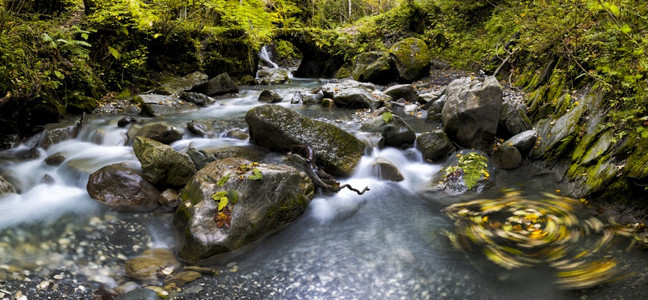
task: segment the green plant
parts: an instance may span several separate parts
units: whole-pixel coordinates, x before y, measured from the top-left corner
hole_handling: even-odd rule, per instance
[[[393,114],[390,112],[386,112],[382,114],[381,113],[382,120],[383,120],[385,124],[389,124],[393,119]]]
[[[447,166],[442,170],[446,173],[445,177],[446,181],[451,180],[456,180],[460,177],[462,177],[466,185],[469,190],[476,186],[479,181],[487,179],[491,176],[490,175],[487,170],[488,164],[488,158],[475,152],[472,152],[466,155],[457,154],[458,160],[457,165]]]

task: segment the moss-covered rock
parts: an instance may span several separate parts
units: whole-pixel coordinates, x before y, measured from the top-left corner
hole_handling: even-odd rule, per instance
[[[294,220],[301,215],[314,195],[314,185],[306,174],[292,167],[283,165],[260,164],[252,166],[250,161],[236,158],[229,158],[216,161],[208,165],[193,176],[181,194],[182,202],[179,206],[174,218],[174,222],[181,233],[182,244],[179,253],[182,258],[192,262],[222,253],[236,250],[260,238],[264,235]],[[222,190],[228,199],[226,208],[232,213],[230,223],[218,225],[214,218],[219,211],[219,202],[211,197]],[[245,171],[242,165],[257,169],[263,178],[254,180],[250,177],[254,171]]]
[[[287,152],[297,145],[310,145],[316,153],[318,165],[331,174],[346,176],[350,175],[359,162],[364,152],[365,145],[353,135],[331,124],[313,120],[305,117],[289,109],[275,105],[264,105],[252,109],[247,113],[245,119],[249,126],[250,138],[253,143],[266,148],[272,151]]]
[[[182,77],[172,78],[154,90],[156,93],[168,95],[179,95],[181,92],[188,91],[202,84],[206,83],[208,79],[208,75],[201,72],[193,72]]]
[[[360,53],[355,59],[353,65],[353,70],[352,75],[354,80],[365,82],[370,82],[380,84],[388,83],[396,79],[398,75],[391,58],[387,52],[377,51]]]
[[[400,80],[406,82],[411,82],[423,76],[428,75],[431,63],[431,54],[427,46],[424,41],[416,38],[408,38],[394,44],[389,50],[389,52],[395,64],[398,74]]]
[[[144,177],[150,182],[156,185],[158,184],[165,185],[178,186],[186,184],[190,178],[196,171],[195,165],[187,154],[177,152],[169,146],[153,140],[143,137],[136,137],[133,144],[133,148],[136,156],[141,164]]]

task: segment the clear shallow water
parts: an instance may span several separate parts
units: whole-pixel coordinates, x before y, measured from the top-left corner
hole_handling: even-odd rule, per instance
[[[647,255],[633,248],[626,252],[626,241],[611,246],[602,253],[616,259],[623,271],[618,274],[631,276],[617,282],[577,291],[562,290],[554,283],[555,275],[548,266],[540,265],[508,271],[486,259],[479,251],[463,252],[454,248],[444,232],[457,230],[453,222],[441,210],[458,199],[442,194],[423,195],[417,191],[441,166],[423,162],[419,152],[414,149],[374,149],[367,151],[354,175],[343,181],[359,188],[369,186],[371,190],[361,196],[346,190],[333,195],[318,195],[311,203],[306,213],[294,223],[235,253],[217,257],[205,263],[218,267],[223,272],[215,277],[205,277],[185,287],[195,299],[466,299],[568,299],[572,298],[611,299],[648,297],[648,280],[641,274],[648,274]],[[3,152],[0,170],[21,193],[0,196],[0,285],[7,281],[11,288],[3,287],[13,294],[18,282],[31,277],[32,288],[43,281],[53,280],[62,286],[86,286],[88,297],[101,284],[111,287],[128,280],[123,276],[123,261],[149,248],[174,246],[174,232],[170,226],[171,215],[161,212],[145,214],[126,214],[107,211],[90,199],[85,190],[88,175],[103,166],[115,163],[125,163],[137,169],[139,165],[130,146],[125,146],[127,129],[117,128],[118,117],[102,118],[92,116],[77,138],[38,150],[38,157],[33,159],[11,159],[13,151]],[[221,137],[230,130],[247,130],[243,116],[251,108],[260,105],[256,100],[262,88],[243,90],[238,96],[220,99],[215,105],[193,112],[156,118],[183,129],[191,119],[209,123],[214,127],[215,138],[195,137],[185,130],[185,139],[171,144],[177,151],[185,151],[190,147],[202,148],[226,145],[245,145],[249,142]],[[500,196],[499,188],[518,188],[530,197],[560,188],[553,177],[530,167],[510,172],[497,172],[495,186],[479,195],[460,197],[465,200]],[[351,121],[352,110],[331,110],[280,103],[316,119],[343,120],[334,123],[366,139],[365,135],[356,131],[359,125]],[[406,180],[398,183],[385,181],[371,165],[378,156],[388,159],[398,166]],[[307,91],[318,85],[317,81],[296,79],[293,84],[276,88],[287,100],[296,91]],[[48,166],[43,161],[47,156],[61,152],[67,158],[59,167]],[[47,174],[55,183],[42,183]]]

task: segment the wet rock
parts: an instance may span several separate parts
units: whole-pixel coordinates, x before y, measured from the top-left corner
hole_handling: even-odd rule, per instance
[[[538,147],[533,149],[530,154],[531,159],[542,158],[550,158],[554,149],[560,148],[560,146],[569,144],[576,137],[579,126],[579,121],[585,112],[586,108],[585,105],[579,105],[574,108],[556,120],[544,119],[540,120],[536,125],[539,140]]]
[[[174,189],[165,189],[160,195],[158,199],[159,204],[163,206],[164,207],[171,209],[175,209],[177,207],[179,200],[179,193]]]
[[[47,165],[52,166],[57,166],[64,162],[66,158],[65,157],[61,152],[57,152],[57,153],[51,155],[47,157],[44,161]]]
[[[119,294],[124,294],[134,290],[140,288],[140,285],[132,281],[128,281],[128,282],[123,283],[115,287],[114,290],[116,292]]]
[[[154,185],[161,184],[165,185],[178,186],[186,184],[191,176],[196,172],[195,165],[188,155],[177,152],[169,146],[153,140],[143,137],[136,137],[133,146],[135,154],[141,164],[143,173],[145,178]]]
[[[252,109],[247,113],[245,119],[249,126],[250,138],[252,142],[271,151],[284,152],[291,151],[294,145],[310,145],[317,154],[317,163],[330,173],[334,175],[348,176],[354,170],[363,154],[365,146],[362,142],[347,132],[331,124],[310,119],[282,106],[272,105],[264,105]]]
[[[206,95],[201,93],[191,92],[184,92],[180,93],[180,98],[184,100],[195,104],[202,107],[211,105],[215,103],[215,99]]]
[[[388,88],[383,91],[386,94],[390,96],[394,99],[398,99],[402,98],[406,100],[407,102],[412,103],[417,103],[419,97],[416,91],[412,85],[408,84],[402,84],[400,85],[395,85]]]
[[[115,300],[159,300],[164,299],[159,296],[157,292],[147,288],[137,288],[124,294],[118,295],[118,296],[113,299]]]
[[[317,104],[321,103],[324,98],[324,94],[321,90],[317,92],[317,93],[305,95],[303,98],[302,103],[305,105]]]
[[[282,101],[283,100],[281,96],[275,92],[268,90],[263,90],[259,96],[258,99],[259,102],[272,103],[277,103]]]
[[[222,73],[210,79],[205,83],[198,86],[191,90],[191,92],[196,92],[204,94],[210,96],[215,96],[222,95],[230,93],[238,93],[239,89],[238,85],[233,81],[227,73]]]
[[[500,85],[495,77],[490,76],[482,79],[472,79],[467,77],[454,80],[448,85],[446,94],[447,98],[442,110],[442,116],[443,128],[450,139],[465,147],[479,149],[486,151],[490,150],[492,144],[496,133],[502,104],[502,90]]]
[[[145,180],[139,172],[119,164],[113,164],[102,168],[90,175],[86,188],[91,198],[120,211],[147,211],[155,209],[158,205],[159,191]]]
[[[207,148],[200,150],[208,156],[213,156],[216,160],[220,159],[229,158],[242,158],[247,159],[253,161],[259,161],[263,159],[268,153],[265,149],[259,147],[253,146],[225,146],[223,147]]]
[[[522,157],[520,151],[516,147],[511,145],[504,144],[497,148],[494,152],[492,156],[493,161],[498,168],[505,169],[513,169],[521,166],[522,162]]]
[[[593,145],[586,151],[580,162],[581,164],[585,166],[597,161],[597,160],[608,152],[616,142],[613,142],[614,138],[614,134],[612,130],[608,130],[603,132]]]
[[[503,143],[515,147],[522,153],[527,153],[535,144],[537,140],[537,134],[538,134],[536,130],[528,130],[515,135]]]
[[[418,103],[423,104],[430,104],[435,101],[439,100],[441,97],[445,95],[445,89],[441,89],[441,90],[419,94],[417,99]],[[423,108],[427,109],[430,107],[425,107]]]
[[[44,134],[40,142],[39,146],[45,149],[54,144],[67,140],[75,138],[78,132],[79,128],[79,123],[75,121],[68,121],[66,122],[46,124],[45,127]]]
[[[365,82],[370,82],[380,84],[386,84],[396,79],[397,75],[397,70],[393,67],[393,63],[388,53],[383,51],[373,51],[369,52],[365,52],[358,55],[353,62],[353,68],[352,75],[354,80]]]
[[[183,135],[183,132],[177,128],[161,122],[156,122],[154,123],[150,123],[143,125],[140,129],[133,128],[133,130],[137,130],[133,133],[129,134],[129,139],[132,140],[138,136],[148,138],[159,142],[165,144],[170,144],[181,139]]]
[[[430,179],[422,188],[420,192],[425,193],[434,193],[443,191],[450,195],[457,195],[464,194],[470,191],[480,193],[486,187],[494,184],[494,180],[491,174],[494,174],[495,170],[494,164],[485,152],[477,150],[469,150],[465,149],[454,153],[443,163],[443,168]],[[465,162],[470,160],[470,164]]]
[[[176,258],[174,254],[170,249],[162,248],[157,248],[155,249],[150,249],[145,251],[140,255],[127,260],[124,265],[125,274],[132,278],[142,280],[149,280],[156,279],[157,275],[171,274],[180,268],[182,265]]]
[[[181,233],[182,245],[179,252],[181,257],[189,261],[196,261],[218,254],[236,250],[258,239],[264,235],[294,220],[304,212],[314,195],[314,185],[306,174],[286,165],[259,164],[254,166],[262,175],[262,179],[254,180],[248,178],[253,171],[241,171],[240,166],[252,164],[246,159],[228,158],[211,163],[196,173],[179,196],[182,200],[175,215],[174,222]],[[218,210],[218,203],[211,196],[220,191],[227,191],[228,203],[227,208],[231,212],[229,225],[225,220],[219,227],[215,220]],[[219,185],[218,181],[225,177],[230,178]]]
[[[373,117],[361,125],[361,130],[368,132],[376,132],[381,133],[384,137],[384,142],[386,146],[401,147],[413,144],[416,138],[416,134],[410,126],[397,115],[392,115],[392,119],[386,123],[382,116]]]
[[[182,77],[177,78],[173,78],[163,84],[159,87],[155,89],[155,93],[169,95],[178,95],[185,91],[191,90],[195,87],[206,83],[208,79],[208,75],[200,72],[194,72]]]
[[[41,180],[40,182],[43,184],[51,184],[55,183],[55,179],[50,175],[49,174],[45,174]]]
[[[397,166],[392,162],[384,158],[380,157],[376,159],[372,164],[372,168],[378,176],[378,178],[387,180],[397,182],[404,180],[403,174],[399,171]]]
[[[256,82],[260,85],[273,85],[290,83],[289,71],[287,69],[279,68],[267,69],[263,68],[265,69],[260,69],[257,73],[257,77]]]
[[[8,193],[15,193],[15,191],[13,187],[10,182],[0,175],[0,195]]]
[[[242,140],[246,140],[250,137],[249,136],[246,132],[238,130],[231,130],[226,133],[226,137],[231,138]]]
[[[153,117],[197,110],[198,108],[195,104],[170,96],[155,94],[142,94],[137,97],[140,97],[142,101],[142,114]]]
[[[425,42],[416,38],[408,38],[395,43],[389,50],[390,54],[398,72],[399,80],[406,82],[411,82],[429,74],[431,59],[431,55]]]
[[[293,104],[298,104],[303,102],[304,96],[301,92],[298,91],[294,93],[293,94],[290,101],[292,105]]]
[[[430,104],[428,108],[427,113],[426,121],[432,121],[441,120],[442,114],[441,114],[447,98],[445,95],[438,99],[433,102],[427,104]]]
[[[117,122],[118,127],[122,128],[127,126],[132,123],[137,123],[138,121],[138,119],[134,117],[130,116],[125,116],[127,117],[123,117]]]
[[[193,120],[187,123],[187,129],[191,132],[201,137],[203,137],[208,136],[208,132],[209,130],[207,125],[199,121]]]
[[[324,98],[323,100],[322,98],[321,106],[322,108],[329,109],[329,110],[335,107],[335,101],[334,103],[333,99],[328,98]]]
[[[321,87],[325,98],[332,98],[338,107],[349,108],[368,108],[375,109],[383,106],[385,102],[392,101],[391,97],[376,89],[374,85],[370,83],[365,83],[350,80],[340,83],[329,83]]]
[[[187,154],[190,158],[194,164],[196,170],[199,170],[211,162],[215,161],[217,159],[212,155],[207,155],[204,151],[195,149],[196,148],[190,148],[187,152]]]
[[[181,287],[187,283],[189,283],[198,279],[202,277],[203,276],[199,273],[194,271],[183,271],[172,276],[172,277],[165,280],[164,283],[165,286],[173,284],[173,285],[177,287]]]
[[[454,152],[456,151],[456,149],[447,136],[442,130],[435,130],[435,131],[424,133],[420,135],[416,139],[416,146],[418,150],[422,152],[424,159],[434,162],[440,161],[444,159]]]
[[[512,100],[506,99],[502,104],[499,122],[498,121],[497,136],[507,139],[517,134],[532,128],[531,122],[527,116],[527,107],[522,103],[513,102]]]

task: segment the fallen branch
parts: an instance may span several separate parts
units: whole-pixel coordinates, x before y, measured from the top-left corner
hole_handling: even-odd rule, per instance
[[[320,187],[325,193],[336,193],[345,188],[355,192],[359,195],[361,195],[370,190],[368,187],[364,187],[361,191],[348,184],[341,185],[329,174],[319,168],[316,163],[316,154],[310,145],[299,145],[292,147],[293,152],[292,155],[304,168],[308,176],[309,176],[316,186]],[[330,181],[330,183],[325,182],[324,180]]]

